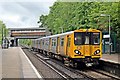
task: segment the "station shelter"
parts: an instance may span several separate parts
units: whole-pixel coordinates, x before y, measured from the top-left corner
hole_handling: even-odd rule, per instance
[[[105,53],[109,53],[110,50],[111,50],[111,53],[115,53],[116,51],[116,40],[117,38],[115,33],[113,32],[111,33],[110,38],[110,45],[109,42],[109,37],[104,37],[104,36],[110,34],[107,32],[103,32],[102,35],[103,33],[103,38],[102,41],[103,45],[102,43],[102,52]],[[111,49],[110,49],[110,48],[111,48]]]

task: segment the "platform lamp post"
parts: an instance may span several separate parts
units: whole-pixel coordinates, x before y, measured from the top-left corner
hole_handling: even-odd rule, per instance
[[[106,14],[102,14],[99,16],[108,16],[109,20],[109,54],[111,54],[111,40],[110,33],[111,35],[110,24],[110,15]]]

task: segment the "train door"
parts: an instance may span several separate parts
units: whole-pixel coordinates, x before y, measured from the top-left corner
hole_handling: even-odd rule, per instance
[[[38,41],[38,39],[36,43],[37,43],[36,46],[37,44],[37,50],[38,48],[39,43],[38,45]]]
[[[90,36],[91,36],[89,32],[86,33],[82,35],[84,35],[84,41],[85,39],[84,44],[84,52],[85,56],[91,56],[91,52],[90,39],[91,41]]]
[[[70,45],[71,39],[68,34],[67,39],[67,43],[66,48],[67,46],[66,51],[66,55],[69,56],[70,54]]]
[[[49,38],[49,52],[51,52],[51,48],[52,46],[51,42],[51,38]]]
[[[57,54],[60,54],[60,37],[57,37],[57,45],[56,50]]]
[[[41,40],[39,40],[39,49],[41,49]]]

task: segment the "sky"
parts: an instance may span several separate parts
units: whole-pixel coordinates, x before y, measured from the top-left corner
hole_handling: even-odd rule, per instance
[[[2,20],[5,24],[7,28],[24,28],[35,27],[39,27],[40,24],[37,23],[39,19],[40,15],[46,15],[48,14],[50,10],[49,7],[53,5],[53,3],[57,0],[0,0],[0,20]],[[67,1],[74,2],[81,1],[83,0],[61,0],[67,2]],[[62,1],[60,0],[58,0],[60,1]],[[113,0],[109,0],[111,1]]]
[[[57,0],[0,0],[0,20],[2,20],[5,24],[7,28],[24,28],[35,27],[39,27],[40,24],[37,23],[38,19],[39,21],[39,16],[42,15],[46,15],[48,14],[50,9],[48,8],[53,5],[53,3]]]

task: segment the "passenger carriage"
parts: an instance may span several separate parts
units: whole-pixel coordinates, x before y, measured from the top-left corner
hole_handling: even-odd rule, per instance
[[[72,64],[72,66],[76,66],[76,64],[81,63],[83,63],[87,65],[88,66],[97,65],[99,60],[100,57],[101,59],[102,53],[102,35],[101,31],[94,29],[81,29],[73,31],[72,31],[60,34],[48,36],[34,40],[38,42],[39,42],[38,46],[36,45],[38,49],[50,56],[53,57],[53,56],[58,58],[62,60],[64,60],[64,62],[68,62],[68,64]]]

